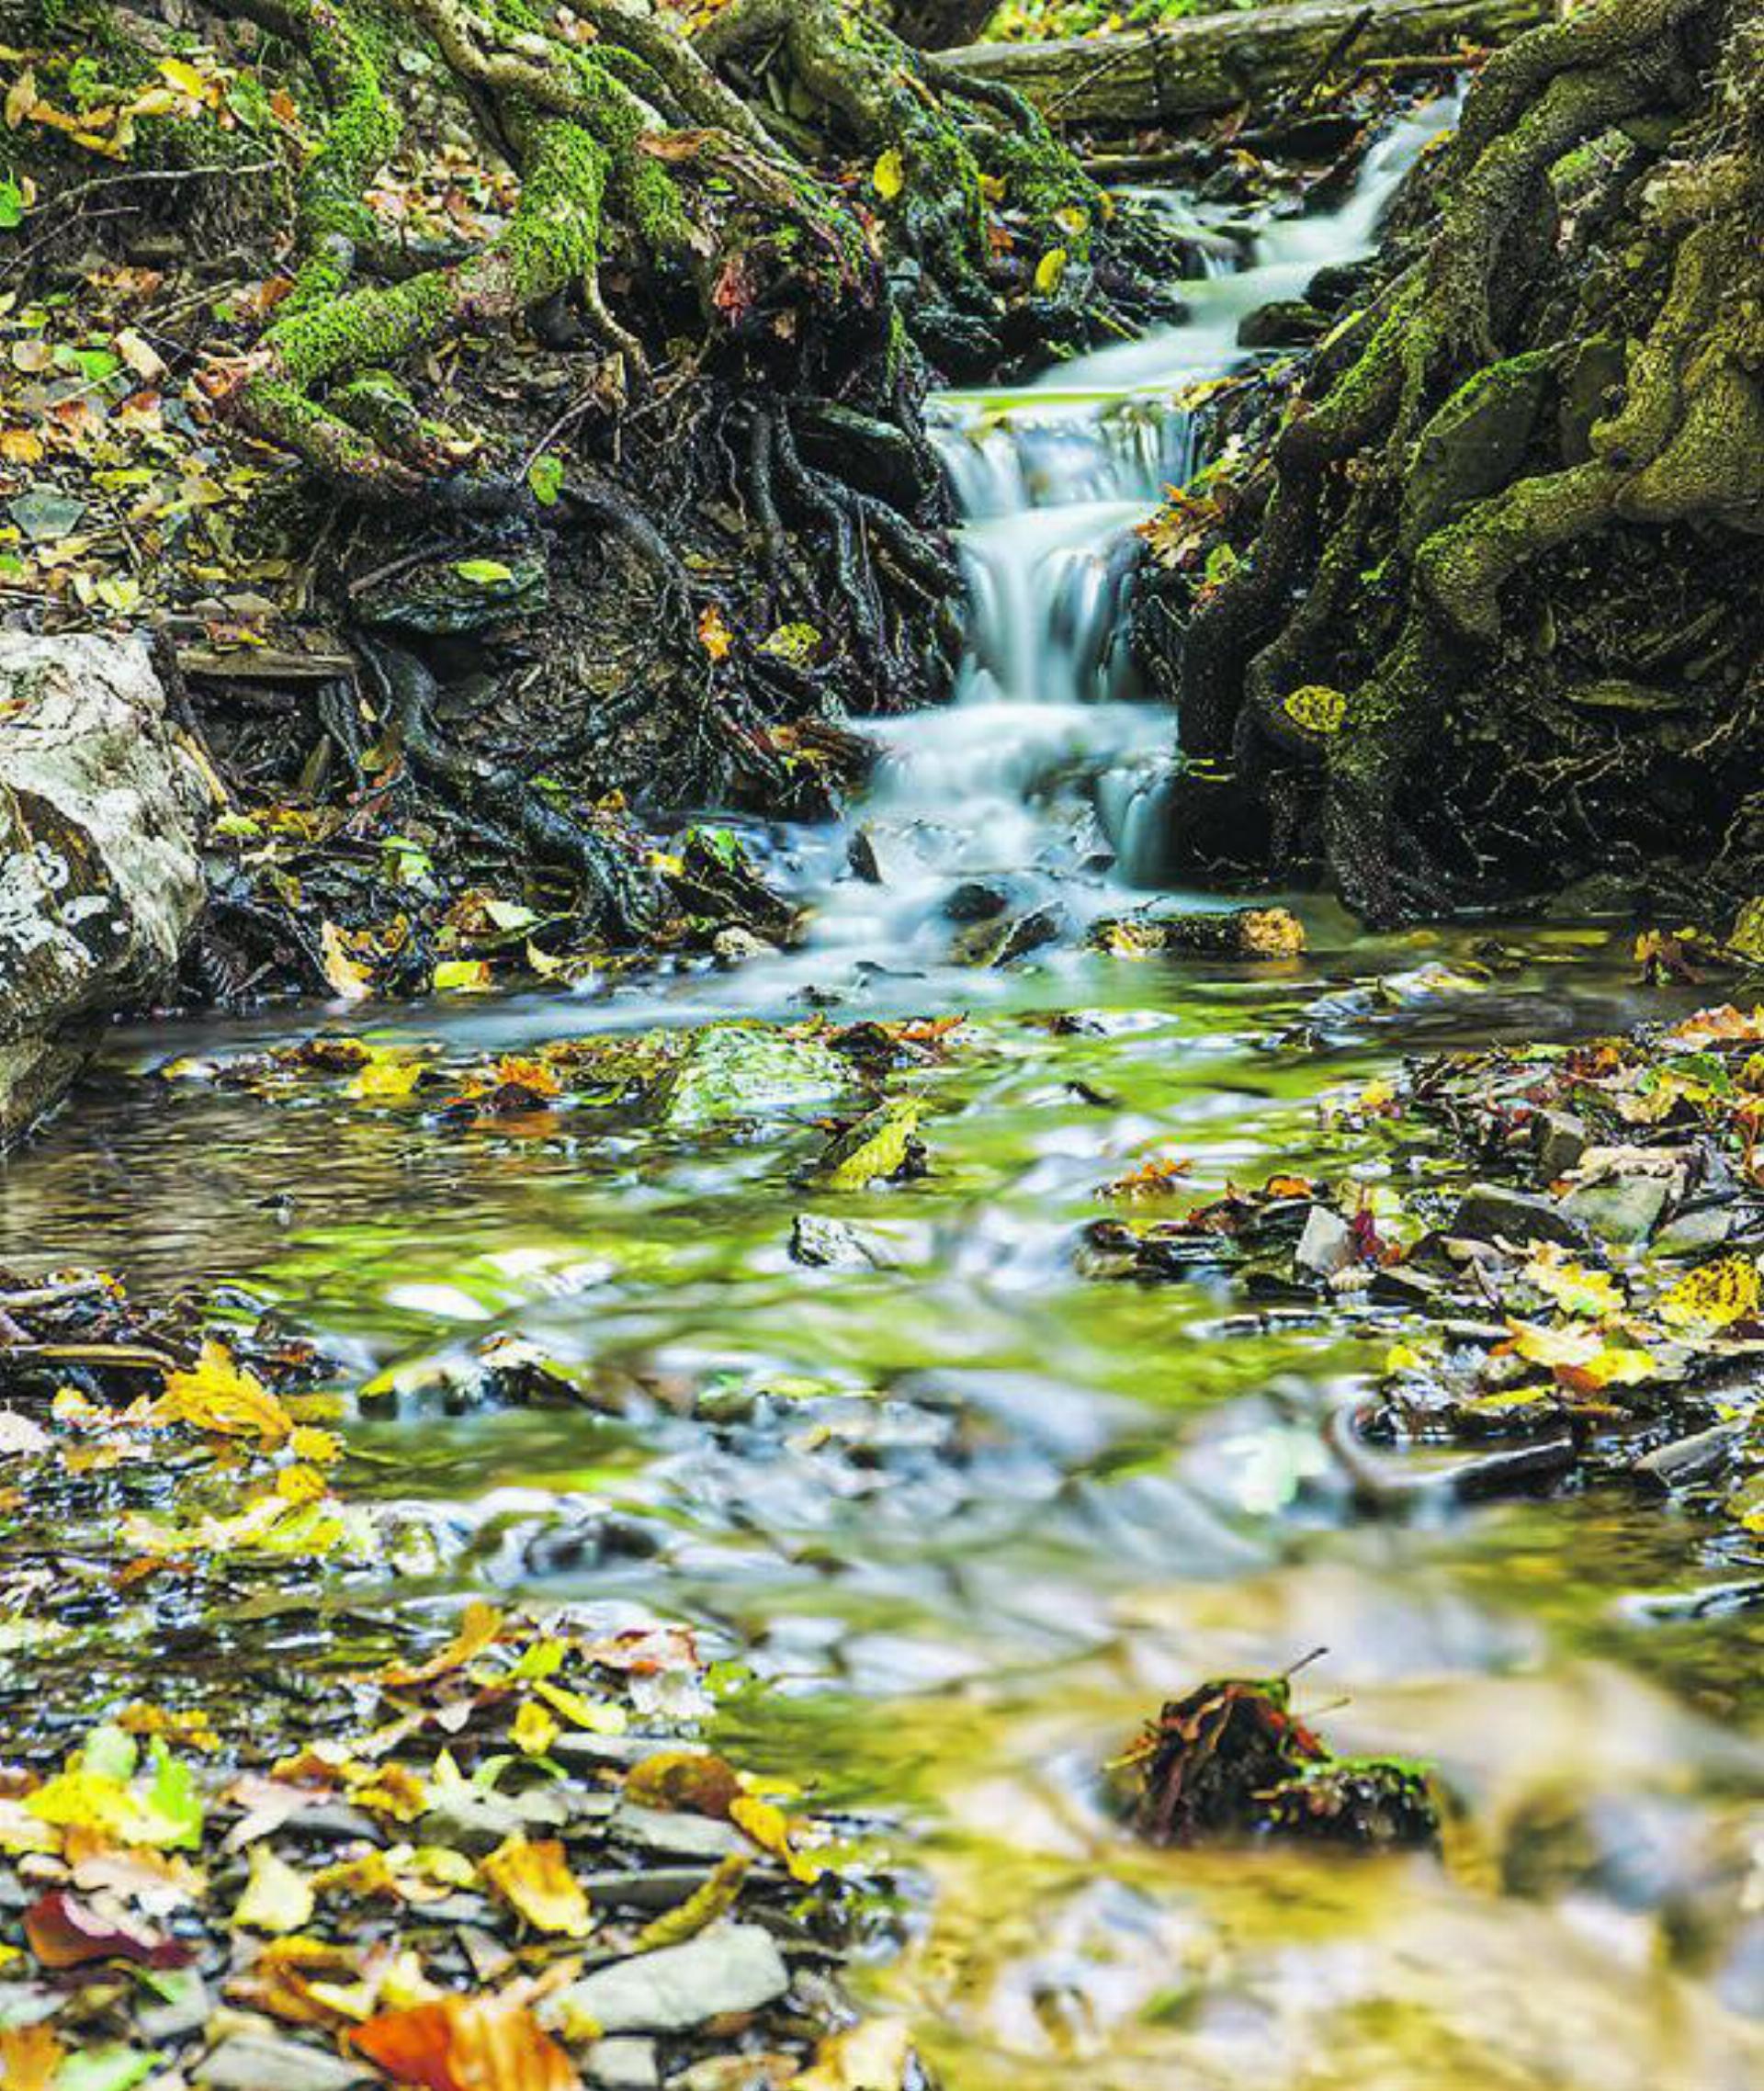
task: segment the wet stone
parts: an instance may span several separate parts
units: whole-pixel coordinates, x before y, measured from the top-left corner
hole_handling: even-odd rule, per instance
[[[655,1810],[623,1802],[613,1811],[607,1833],[618,1842],[673,1858],[713,1862],[736,1853],[750,1854],[752,1848],[740,1831],[729,1823],[698,1814]]]
[[[599,2040],[589,2050],[585,2065],[586,2082],[597,2091],[652,2091],[662,2083],[655,2043],[651,2040],[629,2037],[616,2037]]]
[[[593,1972],[562,1992],[558,2001],[566,2016],[589,2018],[607,2034],[684,2032],[724,2014],[753,2011],[786,1994],[790,1974],[771,1935],[754,1926],[718,1925],[685,1945],[636,1956]]]
[[[561,1795],[540,1788],[516,1798],[467,1789],[450,1794],[447,1801],[423,1816],[420,1826],[424,1843],[456,1848],[474,1856],[482,1856],[512,1836],[537,1835],[564,1826],[571,1812]]]
[[[1558,1111],[1539,1112],[1535,1124],[1535,1136],[1539,1173],[1547,1181],[1555,1181],[1576,1167],[1590,1143],[1586,1125],[1573,1113]]]
[[[378,2073],[364,2063],[352,2063],[332,2052],[266,2031],[246,2030],[231,2034],[197,2067],[196,2081],[213,2091],[346,2091],[349,2086],[378,2081]]]
[[[1575,1190],[1562,1202],[1562,1213],[1604,1240],[1624,1247],[1645,1242],[1662,1217],[1670,1193],[1670,1182],[1667,1178],[1654,1175],[1615,1179]]]
[[[1572,1248],[1586,1248],[1589,1239],[1589,1229],[1582,1222],[1548,1198],[1487,1182],[1471,1186],[1461,1202],[1449,1232],[1454,1237],[1484,1240],[1501,1238],[1519,1244],[1532,1241],[1550,1241]]]
[[[752,1117],[792,1112],[834,1098],[850,1085],[850,1070],[841,1057],[814,1039],[752,1024],[718,1024],[696,1034],[679,1065],[667,1076],[661,1091],[661,1121],[673,1129],[692,1129]]]
[[[898,1268],[905,1260],[899,1246],[877,1229],[811,1213],[797,1214],[793,1225],[789,1253],[796,1263],[817,1268],[858,1268],[880,1270]]]

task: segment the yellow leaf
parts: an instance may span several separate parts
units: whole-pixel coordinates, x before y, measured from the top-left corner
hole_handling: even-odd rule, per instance
[[[232,1916],[234,1926],[279,1936],[300,1930],[312,1917],[315,1897],[310,1879],[275,1854],[266,1842],[251,1847],[249,1878]]]
[[[1744,1255],[1732,1255],[1693,1270],[1667,1291],[1658,1303],[1661,1318],[1676,1327],[1724,1328],[1735,1322],[1758,1317],[1762,1291],[1758,1267]]]
[[[38,101],[38,90],[33,70],[28,67],[13,84],[6,96],[4,110],[5,123],[9,130],[17,130],[31,113]]]
[[[568,1868],[562,1844],[555,1839],[534,1842],[517,1835],[507,1839],[482,1861],[481,1872],[515,1912],[537,1929],[546,1933],[577,1938],[584,1938],[593,1927],[588,1898]]]
[[[805,1884],[812,1884],[822,1872],[819,1864],[792,1849],[787,1821],[781,1811],[769,1802],[745,1794],[729,1804],[729,1818],[760,1848],[784,1862],[793,1878]]]
[[[148,1420],[158,1425],[181,1423],[225,1436],[257,1438],[266,1449],[276,1449],[287,1441],[293,1429],[292,1419],[276,1396],[249,1373],[240,1368],[223,1344],[211,1339],[204,1341],[197,1365],[189,1371],[167,1373],[162,1396],[148,1411]]]
[[[876,162],[872,175],[873,185],[877,194],[886,201],[892,201],[901,194],[906,185],[906,169],[903,156],[898,149],[889,149],[882,153]]]
[[[1552,1328],[1521,1322],[1509,1317],[1508,1326],[1512,1337],[1512,1349],[1524,1360],[1554,1368],[1559,1366],[1584,1367],[1589,1364],[1604,1346],[1598,1330],[1585,1327]]]
[[[66,2052],[58,2036],[48,2024],[40,2022],[33,2025],[0,2029],[0,2080],[8,2091],[51,2091]]]
[[[366,1100],[403,1099],[413,1095],[422,1080],[426,1068],[421,1059],[376,1056],[351,1079],[347,1091],[351,1096]]]
[[[633,1942],[633,1950],[641,1953],[684,1943],[728,1911],[738,1899],[742,1883],[753,1861],[744,1853],[734,1853],[723,1858],[708,1878],[681,1903],[665,1911],[640,1929]]]
[[[434,1656],[417,1666],[392,1665],[379,1674],[385,1683],[404,1686],[429,1681],[464,1667],[493,1644],[503,1628],[503,1616],[493,1605],[475,1600],[467,1607],[455,1637]]]
[[[301,1464],[288,1468],[277,1476],[276,1485],[277,1494],[291,1504],[304,1504],[322,1500],[328,1492],[328,1486],[322,1475],[313,1466]]]
[[[697,624],[697,635],[701,644],[713,661],[719,662],[729,656],[733,644],[733,637],[718,605],[712,603],[702,612]]]
[[[135,375],[150,382],[164,375],[167,367],[149,342],[137,332],[125,328],[115,336],[114,347],[124,362]]]
[[[511,1727],[511,1738],[523,1753],[531,1756],[543,1756],[549,1751],[560,1732],[560,1724],[544,1707],[530,1700],[523,1702]]]
[[[325,921],[321,923],[320,936],[322,966],[326,979],[336,994],[347,1000],[364,1000],[370,993],[371,977],[369,969],[353,957],[347,950],[342,930],[334,923]]]
[[[542,1678],[534,1684],[535,1692],[571,1725],[587,1732],[613,1735],[623,1735],[628,1726],[625,1707],[614,1701],[594,1700]]]
[[[434,970],[433,985],[436,991],[481,992],[489,989],[492,984],[492,969],[488,962],[481,960],[451,960],[437,964]]]
[[[1525,1279],[1556,1304],[1566,1313],[1595,1318],[1623,1312],[1625,1303],[1623,1291],[1608,1273],[1585,1270],[1566,1257],[1558,1244],[1540,1244],[1524,1271]]]
[[[902,2091],[914,2054],[910,2032],[904,2021],[889,2019],[865,2019],[845,2030],[826,2036],[818,2045],[812,2067],[794,2079],[791,2091]]]
[[[214,97],[217,91],[215,84],[187,61],[174,57],[160,61],[159,72],[172,85],[193,99],[207,102]]]
[[[309,1426],[299,1426],[291,1432],[288,1448],[300,1462],[322,1465],[335,1464],[343,1455],[344,1441],[336,1433]]]
[[[1058,288],[1063,278],[1068,262],[1068,254],[1066,249],[1056,247],[1043,254],[1035,268],[1034,279],[1035,289],[1040,295],[1052,296]]]

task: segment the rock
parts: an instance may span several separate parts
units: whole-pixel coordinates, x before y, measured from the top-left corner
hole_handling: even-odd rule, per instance
[[[878,1270],[899,1268],[904,1260],[899,1246],[875,1228],[806,1212],[795,1216],[789,1251],[795,1262],[813,1268],[865,1268]]]
[[[1582,1250],[1589,1246],[1590,1235],[1587,1226],[1550,1199],[1488,1183],[1474,1184],[1462,1199],[1449,1231],[1451,1237],[1487,1241],[1501,1238],[1518,1244],[1543,1239]]]
[[[732,966],[761,958],[778,955],[778,946],[765,941],[742,927],[730,927],[719,930],[712,939],[712,954],[720,965]]]
[[[1348,1224],[1326,1206],[1313,1204],[1308,1211],[1304,1228],[1294,1256],[1299,1271],[1328,1281],[1355,1261],[1353,1236]]]
[[[1405,546],[1415,547],[1451,518],[1509,482],[1527,447],[1550,382],[1555,351],[1538,350],[1497,362],[1468,381],[1432,416],[1418,441],[1406,492],[1402,532]]]
[[[205,792],[196,763],[173,740],[163,691],[143,641],[87,635],[50,638],[0,632],[0,1147],[59,1096],[90,1046],[90,1027],[107,1014],[154,994],[171,978],[204,897],[198,830]]]
[[[744,1118],[778,1114],[828,1101],[849,1088],[852,1071],[843,1060],[820,1041],[760,1024],[730,1023],[709,1026],[695,1034],[680,1062],[658,1088],[661,1122],[674,1129],[692,1129]]]
[[[1704,1204],[1682,1210],[1654,1237],[1653,1249],[1663,1256],[1682,1256],[1706,1253],[1724,1245],[1733,1232],[1736,1215],[1728,1206]]]
[[[597,2091],[653,2091],[662,2083],[656,2047],[650,2039],[617,2037],[596,2040],[589,2050],[585,2061],[587,2083]]]
[[[973,966],[1000,967],[1058,938],[1064,921],[1058,909],[1049,906],[1013,917],[978,921],[953,938],[949,954],[954,962]]]
[[[765,883],[746,848],[729,829],[695,825],[675,846],[680,866],[667,879],[675,897],[689,914],[780,945],[793,934],[799,911],[796,905],[772,890]]]
[[[846,854],[847,864],[854,876],[862,882],[876,885],[890,884],[891,859],[874,829],[867,823],[854,829],[848,842]]]
[[[1671,1190],[1670,1181],[1661,1175],[1621,1177],[1577,1188],[1563,1200],[1560,1211],[1608,1242],[1633,1246],[1646,1240],[1665,1211]]]
[[[621,1800],[609,1820],[607,1835],[619,1842],[677,1859],[714,1862],[737,1853],[752,1855],[752,1846],[740,1830],[729,1823],[707,1816],[648,1808]]]
[[[1366,288],[1373,272],[1371,264],[1365,262],[1326,264],[1317,271],[1306,285],[1303,294],[1306,303],[1332,315],[1358,296]]]
[[[786,1994],[790,1973],[770,1934],[752,1925],[718,1924],[686,1944],[628,1958],[593,1972],[559,1994],[545,2016],[567,2018],[588,2017],[605,2035],[684,2032],[724,2014],[753,2011]]]
[[[1746,1421],[1737,1419],[1719,1424],[1694,1434],[1662,1445],[1638,1461],[1633,1470],[1639,1478],[1666,1492],[1690,1486],[1708,1481],[1720,1473],[1740,1448],[1748,1429]]]
[[[266,2031],[248,2029],[230,2033],[196,2068],[193,2082],[212,2091],[347,2091],[348,2086],[379,2081],[379,2073],[368,2065],[341,2059],[335,2052]]]
[[[1238,329],[1238,344],[1244,348],[1257,349],[1303,345],[1317,340],[1329,326],[1328,317],[1301,299],[1271,300],[1245,315]]]
[[[513,1836],[543,1836],[564,1826],[570,1813],[560,1793],[539,1788],[516,1798],[465,1788],[450,1791],[446,1800],[421,1817],[422,1841],[481,1856]]]
[[[945,918],[960,925],[988,921],[1005,912],[1012,903],[1010,894],[1003,887],[988,882],[969,880],[958,884],[946,898],[944,908]]]
[[[1135,956],[1159,952],[1256,959],[1293,956],[1304,952],[1307,944],[1302,923],[1283,907],[1175,913],[1144,912],[1128,917],[1099,919],[1088,935],[1091,945],[1117,955]]]
[[[1570,1113],[1547,1110],[1538,1113],[1532,1128],[1540,1173],[1546,1181],[1554,1181],[1576,1167],[1590,1144],[1585,1123]]]

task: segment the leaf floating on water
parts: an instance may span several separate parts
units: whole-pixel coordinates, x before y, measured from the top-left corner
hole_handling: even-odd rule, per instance
[[[381,1682],[401,1686],[426,1683],[464,1667],[492,1645],[504,1628],[504,1617],[497,1608],[481,1601],[469,1603],[454,1638],[428,1661],[413,1666],[392,1665],[380,1673]]]
[[[535,1928],[547,1934],[581,1939],[593,1928],[588,1897],[569,1869],[562,1843],[554,1839],[533,1842],[514,1835],[481,1861],[482,1874],[515,1912]]]
[[[384,2013],[352,2034],[353,2044],[400,2084],[422,2087],[422,2091],[582,2091],[581,2080],[563,2050],[552,2040],[524,2005],[496,1997],[448,1996],[411,2008]]]

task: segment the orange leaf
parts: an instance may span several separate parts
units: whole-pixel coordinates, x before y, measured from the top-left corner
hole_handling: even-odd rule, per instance
[[[720,661],[728,656],[733,645],[733,637],[718,605],[712,604],[702,612],[697,624],[697,635],[701,644],[713,661]]]
[[[8,2091],[50,2091],[66,2051],[51,2026],[40,2022],[34,2025],[0,2029],[0,2080]]]
[[[421,2086],[423,2091],[582,2091],[581,2080],[563,2051],[544,2032],[526,2006],[500,1999],[450,1995],[414,2007],[385,2013],[368,2022],[351,2036],[354,2045],[401,2084]]]
[[[476,1600],[468,1606],[454,1639],[427,1662],[409,1667],[393,1665],[379,1674],[383,1682],[402,1686],[427,1682],[464,1667],[495,1642],[503,1626],[503,1615],[493,1606]]]
[[[639,1762],[628,1775],[624,1790],[626,1798],[634,1804],[672,1812],[694,1812],[716,1818],[728,1819],[731,1806],[742,1794],[738,1777],[725,1760],[712,1753],[698,1751],[664,1751]]]

